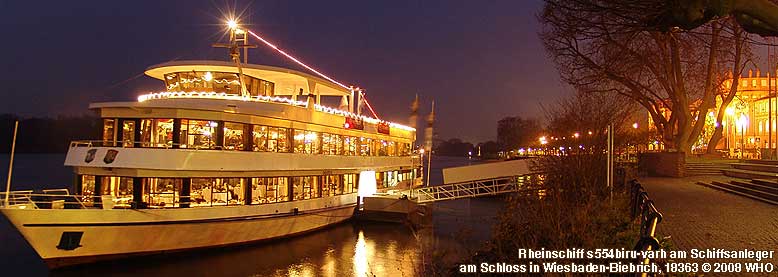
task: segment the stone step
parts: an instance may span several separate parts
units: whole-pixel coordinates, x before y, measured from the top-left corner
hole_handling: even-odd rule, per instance
[[[686,165],[685,168],[690,169],[725,169],[732,168],[732,165],[728,164],[722,164],[718,165]]]
[[[763,164],[753,163],[736,163],[732,165],[733,168],[738,169],[756,171],[767,172],[778,173],[778,165]]]
[[[686,170],[717,170],[730,169],[734,167],[729,166],[723,166],[721,167],[686,167]]]
[[[774,188],[778,188],[778,180],[759,179],[752,179],[751,182],[754,183],[765,186],[773,187]]]
[[[701,169],[688,170],[688,169],[685,171],[690,172],[711,172],[722,173],[723,170],[726,170],[724,169],[710,169],[700,170]]]
[[[743,187],[749,188],[755,190],[764,192],[772,194],[778,196],[778,187],[774,187],[767,185],[762,185],[757,183],[751,182],[744,182],[732,180],[730,183],[731,184]]]
[[[778,166],[778,160],[743,160],[744,163],[760,164],[767,165],[774,165]]]
[[[691,176],[708,175],[719,175],[719,176],[723,175],[723,172],[721,171],[717,171],[715,172],[687,172],[686,171],[685,176]]]
[[[774,201],[769,199],[762,198],[758,196],[748,194],[744,193],[724,187],[708,183],[700,182],[696,182],[697,184],[718,190],[734,194],[749,198],[766,203],[774,205],[778,205],[778,201]]]
[[[732,167],[708,167],[704,168],[686,167],[686,170],[717,170],[732,169]]]
[[[724,175],[732,177],[740,178],[745,179],[774,179],[778,178],[778,173],[765,172],[759,171],[746,170],[738,169],[727,169],[723,171]]]
[[[714,172],[710,173],[687,173],[683,176],[688,177],[707,176],[720,176],[723,174],[720,172]]]
[[[774,201],[778,202],[778,194],[774,194],[772,193],[754,189],[736,184],[713,181],[712,184],[718,186],[723,187],[743,193]]]
[[[738,162],[735,160],[731,161],[723,162],[687,162],[684,164],[689,165],[697,165],[701,166],[718,165],[727,165],[734,162]]]
[[[692,174],[724,174],[724,171],[722,170],[687,170],[686,173],[687,175]]]

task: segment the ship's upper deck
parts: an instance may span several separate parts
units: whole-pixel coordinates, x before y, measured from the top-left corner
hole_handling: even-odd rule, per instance
[[[355,113],[354,102],[358,102],[359,91],[350,88],[346,89],[340,84],[301,72],[284,68],[261,65],[244,65],[240,71],[235,64],[221,61],[177,61],[155,65],[148,68],[145,74],[165,82],[166,90],[140,95],[137,102],[122,102],[92,103],[89,108],[98,110],[103,118],[183,118],[226,121],[255,124],[261,121],[278,127],[307,129],[314,128],[325,128],[316,131],[341,133],[332,128],[342,129],[370,134],[379,134],[406,139],[415,140],[415,129],[401,124],[393,123]],[[333,97],[341,103],[336,109],[322,104],[322,97]],[[269,119],[280,120],[273,124]]]
[[[146,75],[164,81],[168,91],[203,92],[212,92],[234,94],[240,94],[240,84],[238,80],[238,69],[235,63],[223,61],[201,60],[194,60],[190,61],[178,61],[168,62],[151,66],[145,71]],[[330,81],[305,73],[290,69],[265,65],[243,64],[242,69],[244,77],[244,82],[250,95],[284,96],[300,95],[301,89],[305,95],[309,94],[325,96],[348,96],[352,94],[350,90]]]

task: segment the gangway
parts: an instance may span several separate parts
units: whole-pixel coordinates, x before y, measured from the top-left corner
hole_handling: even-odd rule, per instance
[[[543,188],[538,186],[542,180],[542,172],[530,169],[531,159],[519,160],[486,163],[474,165],[447,168],[443,168],[443,184],[401,191],[394,191],[364,197],[362,206],[359,213],[360,217],[367,220],[398,222],[409,221],[417,223],[428,214],[425,204],[440,201],[519,192],[536,192]]]
[[[416,203],[427,203],[431,202],[492,195],[525,191],[536,190],[538,187],[532,186],[533,182],[530,182],[532,175],[522,175],[520,176],[515,176],[471,181],[453,184],[448,184],[415,189],[411,195],[416,197]]]

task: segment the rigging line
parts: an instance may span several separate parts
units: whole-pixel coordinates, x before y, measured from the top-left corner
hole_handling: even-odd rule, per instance
[[[250,30],[246,29],[246,33],[247,32],[264,43],[278,52],[288,58],[307,69],[315,73],[323,78],[336,84],[344,88],[349,90],[353,90],[353,88],[345,85],[307,65],[301,61],[282,50],[270,42],[266,40]]]
[[[103,93],[114,88],[127,83],[136,79],[144,75],[145,73],[146,72],[142,72],[140,73],[135,75],[129,78],[119,82],[113,84],[109,86],[104,88],[102,91]]]
[[[103,94],[109,90],[127,83],[136,79],[144,75],[145,75],[145,70],[144,70],[139,73],[129,78],[115,83],[100,90],[98,91],[102,94]],[[179,60],[183,55],[180,55],[169,61],[167,62]]]
[[[376,113],[373,109],[369,102],[368,101],[365,94],[361,91],[360,92],[361,98],[365,100],[364,101],[367,106],[373,115],[376,119],[379,119],[378,115]]]
[[[354,87],[347,86],[309,66],[293,56],[278,48],[277,46],[253,32],[253,31],[246,29],[246,32],[250,34],[265,44],[296,63],[313,72],[325,79],[338,85],[350,91],[354,91]],[[365,103],[375,118],[379,120],[379,117],[365,97],[365,95],[360,89],[359,91],[360,94],[365,101]]]

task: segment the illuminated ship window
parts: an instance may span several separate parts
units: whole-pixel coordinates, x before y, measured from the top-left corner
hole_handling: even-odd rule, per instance
[[[199,92],[210,92],[223,93],[237,95],[241,94],[241,89],[239,79],[237,73],[214,72],[206,71],[189,71],[187,72],[178,72],[165,74],[163,79],[168,91]],[[272,82],[244,75],[244,83],[249,94],[253,96],[274,96],[275,84]]]

